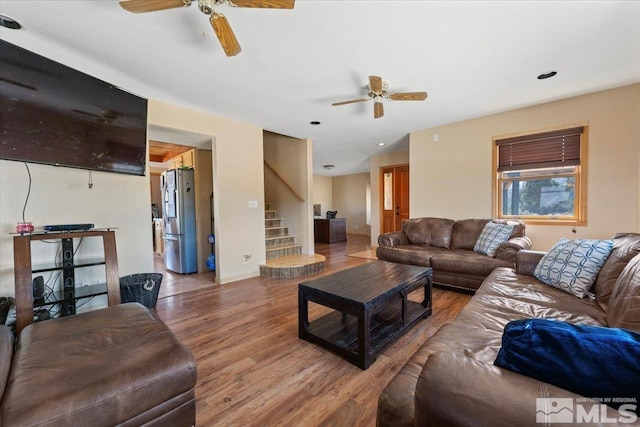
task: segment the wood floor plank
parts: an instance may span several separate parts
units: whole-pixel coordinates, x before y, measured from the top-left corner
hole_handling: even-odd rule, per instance
[[[426,339],[443,324],[453,319],[469,299],[470,295],[437,288],[433,290],[433,316],[421,321],[384,349],[369,369],[363,371],[339,356],[317,345],[298,338],[297,285],[308,278],[287,279],[253,278],[218,286],[211,286],[212,273],[170,277],[174,296],[169,289],[158,301],[157,310],[159,315],[196,357],[198,373],[196,389],[196,426],[374,426],[378,397],[381,391]],[[314,278],[372,261],[346,255],[370,249],[368,237],[348,235],[348,242],[335,244],[316,244],[316,252],[326,257],[325,270]],[[316,318],[331,311],[325,307],[310,304],[310,318]],[[419,290],[410,295],[411,300],[420,302],[422,297]]]

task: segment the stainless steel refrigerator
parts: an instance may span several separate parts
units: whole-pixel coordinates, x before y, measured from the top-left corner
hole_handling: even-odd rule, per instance
[[[194,173],[193,169],[171,169],[162,173],[161,180],[161,187],[164,212],[163,221],[164,221],[165,265],[168,270],[184,274],[197,272],[196,216],[195,211],[195,196]]]

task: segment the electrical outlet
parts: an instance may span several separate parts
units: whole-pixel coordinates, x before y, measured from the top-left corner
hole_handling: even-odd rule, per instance
[[[434,142],[438,142],[439,140],[439,136],[436,132],[434,135],[433,133],[433,140]]]
[[[244,264],[248,264],[249,260],[250,259],[252,255],[250,254],[245,254],[244,256],[243,254],[244,260]]]

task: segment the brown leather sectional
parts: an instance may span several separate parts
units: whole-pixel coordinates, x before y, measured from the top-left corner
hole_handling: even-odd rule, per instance
[[[475,291],[494,269],[500,267],[514,267],[516,254],[519,250],[531,248],[531,242],[525,235],[525,224],[520,221],[513,221],[482,219],[468,219],[455,221],[450,219],[425,217],[405,220],[401,231],[381,234],[378,238],[379,246],[376,251],[378,259],[387,261],[431,267],[433,271],[433,282],[439,285],[471,291]],[[489,221],[512,224],[514,228],[508,241],[500,246],[493,257],[473,251],[474,246],[484,227]]]
[[[585,398],[555,386],[493,365],[499,350],[505,325],[512,320],[535,318],[553,319],[574,324],[618,327],[640,332],[640,233],[615,235],[613,251],[600,271],[592,290],[596,297],[580,299],[570,294],[539,282],[533,275],[536,266],[544,253],[531,251],[518,251],[516,269],[501,267],[492,272],[454,321],[441,327],[412,357],[381,393],[378,403],[377,426],[502,426],[536,426],[536,406],[536,398],[574,398],[573,402],[579,402]],[[601,408],[597,408],[601,425],[611,425],[607,419],[618,419],[617,410],[609,408],[606,417],[602,417]],[[626,425],[640,426],[640,419],[636,421]],[[585,410],[592,410],[589,403],[585,403]],[[554,423],[553,425],[575,425],[570,423]],[[602,363],[614,363],[603,359]]]
[[[182,344],[155,313],[137,303],[129,303],[71,316],[30,324],[21,333],[14,352],[14,336],[8,327],[0,325],[0,394],[1,402],[0,425],[7,426],[160,426],[185,427],[195,425],[195,402],[196,364],[191,352]]]

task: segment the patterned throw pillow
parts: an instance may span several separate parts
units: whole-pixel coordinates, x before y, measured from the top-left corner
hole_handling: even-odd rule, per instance
[[[495,252],[500,245],[508,240],[513,230],[513,226],[511,225],[488,222],[484,227],[474,246],[474,251],[485,254],[492,257],[494,256]]]
[[[594,282],[599,271],[608,257],[613,247],[613,240],[591,240],[581,239],[569,240],[561,238],[548,253],[544,255],[536,267],[534,275],[537,279],[546,284],[582,298],[586,295]]]

